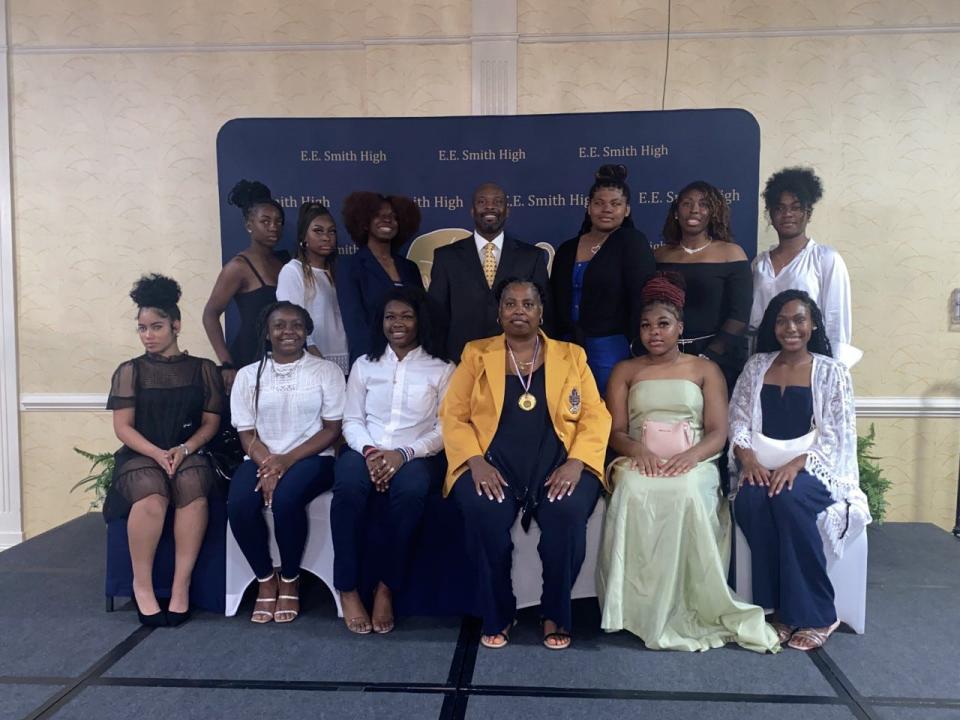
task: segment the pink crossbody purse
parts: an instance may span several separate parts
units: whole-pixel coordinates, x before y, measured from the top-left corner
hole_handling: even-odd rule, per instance
[[[642,440],[647,449],[661,459],[666,459],[689,449],[693,446],[693,434],[689,423],[685,421],[673,423],[645,420],[642,426]]]

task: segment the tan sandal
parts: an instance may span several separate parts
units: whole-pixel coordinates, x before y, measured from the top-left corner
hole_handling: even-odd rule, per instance
[[[815,649],[821,648],[839,625],[840,621],[838,620],[830,626],[826,628],[806,628],[795,631],[788,642],[788,647],[802,651],[809,651]]]
[[[263,604],[274,603],[274,608],[278,598],[274,594],[274,597],[258,597],[255,601],[255,608],[252,613],[250,618],[251,622],[258,624],[265,624],[273,621],[275,614],[274,610],[261,609],[256,606]],[[258,579],[258,583],[262,585],[272,580],[276,579],[276,572],[269,577],[263,580]]]
[[[796,628],[777,621],[772,621],[769,623],[776,633],[778,642],[781,645],[787,642],[797,630]]]
[[[289,623],[296,619],[299,613],[299,593],[298,588],[299,580],[299,576],[289,580],[285,579],[281,575],[279,579],[279,586],[285,585],[292,586],[292,591],[297,594],[279,594],[278,596],[278,606],[275,612],[274,621],[277,623]],[[282,600],[289,601],[292,607],[280,609],[279,602]],[[283,588],[277,592],[284,593]],[[292,592],[287,589],[286,593]]]

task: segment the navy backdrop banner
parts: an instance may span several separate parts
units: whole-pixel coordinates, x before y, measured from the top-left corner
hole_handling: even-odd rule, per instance
[[[279,248],[294,252],[297,210],[301,202],[318,199],[328,205],[339,222],[342,202],[355,189],[414,197],[422,210],[421,234],[443,228],[472,228],[469,207],[474,187],[485,181],[497,182],[505,189],[510,207],[507,231],[522,240],[555,246],[576,235],[584,215],[586,196],[598,166],[611,162],[628,167],[633,221],[653,244],[659,243],[666,212],[677,190],[692,180],[703,179],[723,190],[731,206],[734,237],[752,259],[756,252],[760,137],[757,121],[744,109],[595,113],[554,115],[388,118],[234,119],[223,125],[216,139],[223,262],[249,246],[239,210],[227,204],[228,191],[240,178],[263,181],[286,210],[286,222]],[[340,221],[341,254],[355,250]]]

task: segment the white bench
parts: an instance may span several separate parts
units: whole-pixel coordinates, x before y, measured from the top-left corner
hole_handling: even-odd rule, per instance
[[[531,523],[529,532],[525,533],[521,528],[519,515],[511,531],[514,546],[513,557],[512,583],[518,609],[539,605],[542,591],[542,566],[537,549],[540,537],[540,532],[535,520]],[[605,498],[601,497],[587,522],[586,537],[586,552],[584,561],[571,593],[572,599],[596,597],[596,567],[600,548],[606,504]]]
[[[849,626],[855,633],[862,634],[865,629],[865,615],[868,549],[867,532],[865,528],[857,536],[846,540],[843,556],[838,560],[830,551],[825,551],[827,562],[827,572],[834,589],[836,610],[838,619]],[[739,526],[736,524],[736,560],[735,579],[737,592],[746,602],[752,602],[752,575],[751,554],[749,545]]]
[[[330,507],[333,494],[328,491],[315,498],[307,507],[308,519],[308,535],[300,567],[314,574],[326,584],[333,595],[337,607],[338,617],[343,617],[339,594],[333,587],[333,546],[330,525]],[[236,614],[246,588],[257,578],[239,547],[228,522],[226,544],[226,579],[225,616],[232,616]],[[274,566],[279,566],[279,554],[273,532],[273,513],[265,508],[264,512],[270,532],[270,551]]]
[[[339,594],[333,586],[333,546],[330,528],[330,506],[333,492],[325,492],[308,504],[309,533],[300,567],[319,577],[329,587],[337,606],[338,616],[343,617]],[[541,533],[535,521],[531,523],[529,532],[522,531],[519,515],[511,531],[514,546],[512,580],[518,609],[539,605],[542,589],[542,566],[537,549]],[[572,599],[596,597],[596,568],[600,545],[606,504],[605,499],[601,497],[587,523],[586,553],[583,565],[572,590]],[[236,614],[246,589],[257,578],[240,549],[228,523],[226,549],[226,582],[225,615],[232,616]],[[271,556],[275,566],[279,565],[279,555],[273,533],[273,517],[269,510],[263,509],[270,532]],[[437,573],[444,571],[438,567]]]

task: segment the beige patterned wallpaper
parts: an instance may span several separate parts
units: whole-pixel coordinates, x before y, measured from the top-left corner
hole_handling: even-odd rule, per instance
[[[157,3],[146,0],[7,0],[11,61],[15,224],[22,393],[105,393],[113,367],[139,350],[126,291],[142,270],[168,271],[184,284],[184,345],[197,355],[210,354],[198,322],[200,310],[219,267],[215,140],[220,125],[233,117],[270,116],[458,115],[471,111],[471,1],[374,0],[360,5],[339,0],[249,0]],[[960,165],[943,159],[960,157],[960,44],[957,33],[897,32],[837,34],[836,28],[890,28],[960,24],[960,4],[950,0],[673,0],[670,17],[672,38],[666,108],[742,107],[756,115],[762,134],[761,175],[791,162],[815,165],[827,190],[810,226],[815,237],[841,249],[854,283],[854,341],[868,353],[854,375],[863,396],[960,396],[960,333],[946,334],[947,294],[960,283],[951,219],[960,213]],[[624,0],[594,4],[567,0],[518,0],[518,100],[520,113],[659,109],[663,92],[666,40],[667,17],[667,0]],[[104,449],[116,446],[107,413],[23,413],[23,520],[30,536],[84,511],[88,498],[66,491],[86,470],[70,446]],[[877,422],[878,451],[893,482],[890,518],[951,524],[959,438],[955,419],[887,419]],[[602,41],[610,33],[639,33],[630,41]],[[772,232],[761,222],[761,248],[775,241]],[[419,38],[425,43],[391,42],[391,38]]]

